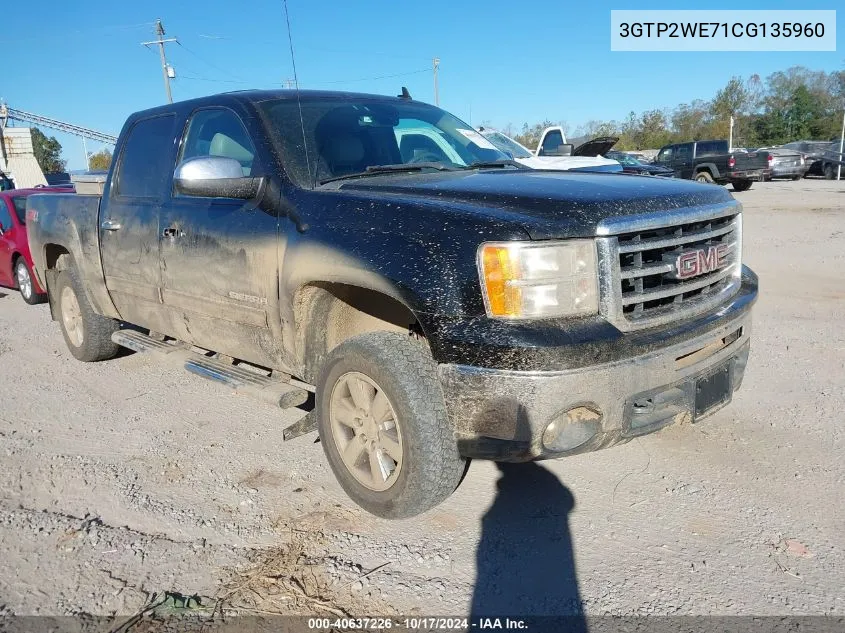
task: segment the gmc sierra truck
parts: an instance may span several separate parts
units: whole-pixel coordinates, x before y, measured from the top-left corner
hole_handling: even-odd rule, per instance
[[[83,362],[114,358],[120,346],[154,355],[279,407],[314,407],[300,420],[266,440],[276,442],[316,430],[330,466],[347,494],[370,513],[389,518],[413,516],[440,503],[458,487],[470,458],[517,462],[561,457],[612,446],[672,424],[696,422],[727,404],[741,383],[749,352],[750,311],[757,295],[757,278],[741,262],[742,208],[725,189],[690,182],[604,173],[532,171],[479,140],[477,130],[440,109],[411,99],[333,92],[243,91],[167,105],[131,115],[122,130],[102,195],[35,195],[28,198],[27,215],[34,268],[72,355]],[[424,130],[442,137],[454,151],[450,158],[400,147],[406,129]]]

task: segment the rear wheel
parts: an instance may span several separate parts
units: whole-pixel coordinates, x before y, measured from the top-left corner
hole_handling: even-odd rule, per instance
[[[95,313],[88,300],[75,268],[71,267],[61,271],[56,278],[55,299],[57,314],[65,341],[71,353],[77,360],[91,362],[113,358],[121,348],[111,340],[111,335],[119,329],[119,322]]]
[[[706,171],[700,171],[695,176],[695,181],[702,183],[713,184],[714,180],[710,173]]]
[[[739,181],[734,181],[732,184],[734,191],[742,192],[747,190],[751,188],[753,181],[749,180],[741,180]]]
[[[823,171],[824,178],[828,180],[833,180],[836,176],[836,171],[834,168],[833,164],[825,164]]]
[[[385,518],[403,518],[420,514],[445,500],[457,487],[465,470],[465,460],[460,456],[446,412],[443,396],[436,374],[436,366],[427,348],[420,342],[404,334],[377,332],[352,338],[334,349],[326,360],[318,382],[316,395],[319,433],[325,454],[338,481],[352,500],[370,513]]]
[[[46,295],[36,292],[31,271],[23,257],[19,257],[15,265],[15,281],[22,297],[27,304],[33,305],[43,303],[47,299]]]
[[[793,181],[798,181],[802,179],[804,177],[801,175],[796,175],[792,176],[792,178]]]

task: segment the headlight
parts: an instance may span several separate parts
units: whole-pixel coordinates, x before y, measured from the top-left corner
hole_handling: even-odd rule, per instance
[[[481,244],[478,253],[478,266],[487,315],[494,318],[515,319],[547,318],[596,314],[598,310],[596,248],[594,240],[572,240],[555,242],[506,242]]]

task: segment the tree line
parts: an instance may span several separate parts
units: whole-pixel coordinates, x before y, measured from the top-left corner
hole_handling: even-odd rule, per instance
[[[709,100],[698,99],[669,109],[653,109],[638,113],[633,111],[623,120],[591,120],[569,131],[565,122],[545,121],[531,125],[526,122],[518,133],[511,124],[502,130],[532,150],[536,147],[543,129],[552,125],[562,125],[573,138],[607,136],[620,137],[615,149],[628,150],[655,149],[671,143],[703,139],[728,139],[730,118],[734,117],[733,145],[739,147],[759,147],[777,145],[798,140],[830,140],[839,138],[845,101],[845,70],[827,73],[796,66],[772,74],[762,80],[758,74],[745,78],[734,76]]]
[[[48,174],[61,173],[65,171],[67,166],[67,161],[62,158],[62,144],[53,136],[48,137],[37,128],[33,127],[30,131],[33,147],[33,153],[43,173]],[[112,153],[108,148],[104,148],[97,152],[88,152],[88,168],[93,171],[104,171],[109,169],[112,159]]]

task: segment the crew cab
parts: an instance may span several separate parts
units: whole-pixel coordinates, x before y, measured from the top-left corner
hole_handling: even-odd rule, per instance
[[[764,180],[770,178],[773,158],[769,152],[752,152],[730,151],[728,140],[704,140],[663,146],[656,157],[656,164],[673,170],[676,178],[691,179],[703,183],[732,184],[734,190],[741,192],[750,189],[754,181]]]
[[[25,211],[27,198],[30,194],[51,192],[73,193],[72,187],[45,189],[40,188],[30,189],[13,189],[0,192],[0,285],[17,288],[25,302],[32,305],[46,301],[46,295],[42,287],[32,274],[32,261],[28,242]]]
[[[726,405],[742,381],[750,346],[751,309],[757,295],[757,277],[741,263],[742,209],[727,190],[678,180],[600,173],[530,170],[478,142],[477,131],[447,112],[410,98],[314,91],[242,91],[176,103],[133,114],[122,128],[102,195],[35,195],[28,198],[29,236],[36,278],[49,292],[51,311],[73,356],[83,362],[114,358],[120,346],[157,356],[281,408],[314,406],[302,419],[266,437],[275,444],[316,429],[327,460],[344,490],[360,506],[381,517],[408,517],[434,507],[456,490],[471,457],[515,462],[562,457],[615,445],[674,423],[697,422]],[[447,140],[455,154],[444,157],[402,151],[400,130],[424,129]],[[163,392],[174,412],[173,425],[179,425],[178,402]]]

